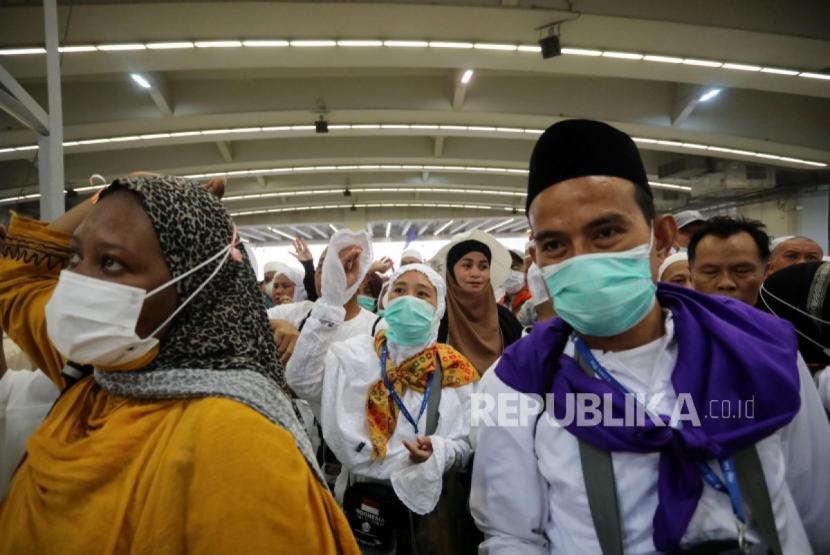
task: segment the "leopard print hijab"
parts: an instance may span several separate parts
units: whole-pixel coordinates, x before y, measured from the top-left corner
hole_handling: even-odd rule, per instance
[[[322,480],[309,439],[295,414],[285,381],[283,364],[279,361],[253,269],[242,252],[241,261],[226,256],[221,269],[172,321],[167,333],[161,340],[158,357],[143,370],[130,372],[108,372],[96,369],[95,380],[112,394],[139,399],[160,399],[215,396],[233,399],[249,406],[292,434],[300,450],[317,476]],[[219,199],[208,192],[196,181],[166,176],[142,176],[116,180],[102,192],[103,196],[116,189],[127,189],[138,196],[156,232],[172,277],[183,274],[228,247],[234,235],[233,221]],[[219,263],[218,259],[176,283],[179,302],[187,298],[206,281]]]

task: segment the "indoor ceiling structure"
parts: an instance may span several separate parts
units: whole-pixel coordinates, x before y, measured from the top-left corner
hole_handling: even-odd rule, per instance
[[[226,174],[230,181],[224,201],[250,243],[279,243],[298,236],[322,241],[340,226],[371,229],[375,237],[399,238],[412,232],[440,236],[475,228],[508,234],[526,234],[524,211],[527,162],[535,140],[544,128],[567,117],[600,119],[631,133],[640,147],[660,211],[710,206],[830,184],[830,3],[825,1],[719,0],[489,0],[353,2],[192,2],[76,0],[58,3],[66,193],[70,205],[101,187],[88,180],[93,173],[110,179],[137,169],[204,179]],[[5,0],[0,8],[0,64],[45,108],[47,104],[43,9],[37,0]],[[38,136],[15,118],[0,112],[0,208],[38,216]],[[538,41],[552,34],[560,37],[561,55],[544,59]]]

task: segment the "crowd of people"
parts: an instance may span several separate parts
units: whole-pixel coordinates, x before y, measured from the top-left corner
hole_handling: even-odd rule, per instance
[[[0,324],[5,334],[0,359],[0,553],[143,553],[654,554],[830,554],[830,371],[830,266],[819,243],[807,237],[770,238],[762,222],[693,211],[659,215],[636,144],[624,133],[599,121],[567,120],[551,126],[539,139],[530,159],[526,212],[533,233],[523,252],[506,249],[495,236],[477,230],[457,235],[430,259],[409,247],[395,260],[375,257],[368,233],[337,230],[316,262],[304,240],[294,240],[293,260],[266,260],[263,281],[221,202],[225,180],[198,181],[138,172],[117,180],[51,223],[13,215],[8,230],[0,226]]]

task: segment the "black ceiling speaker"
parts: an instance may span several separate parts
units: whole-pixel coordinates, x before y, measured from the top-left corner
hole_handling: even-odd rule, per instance
[[[538,42],[541,48],[542,57],[545,59],[556,57],[561,55],[560,37],[558,35],[552,34],[539,40]]]

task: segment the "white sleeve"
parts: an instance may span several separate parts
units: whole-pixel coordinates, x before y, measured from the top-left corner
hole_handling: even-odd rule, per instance
[[[826,411],[830,412],[830,372],[828,367],[821,371],[818,378],[818,390],[821,401]]]
[[[479,380],[475,385],[475,394],[478,395],[483,394],[486,389],[491,378],[495,373],[494,371],[501,358],[499,357],[481,376]],[[479,419],[471,420],[470,429],[470,443],[473,450],[477,449],[479,426]],[[480,397],[476,397],[477,400]]]
[[[286,380],[289,386],[300,398],[309,402],[315,414],[319,419],[326,354],[334,338],[337,327],[343,323],[345,316],[345,310],[341,307],[336,307],[317,301],[299,336],[293,354],[286,367]]]
[[[830,439],[830,425],[812,378],[803,360],[799,354],[798,365],[800,377],[801,407],[797,415],[782,431],[783,450],[786,461],[786,479],[814,553],[830,553],[830,528],[827,524],[827,517],[830,513]]]
[[[544,531],[548,518],[547,485],[539,470],[534,446],[536,422],[535,418],[500,426],[496,425],[499,396],[503,395],[503,401],[512,405],[521,402],[535,403],[529,399],[519,401],[525,396],[506,385],[495,374],[489,378],[483,393],[476,396],[472,416],[473,422],[479,418],[478,442],[474,462],[470,503],[471,511],[477,526],[484,534],[486,539],[479,547],[479,555],[514,555],[547,554],[549,550]]]
[[[396,494],[410,510],[422,515],[430,512],[435,509],[442,491],[444,475],[452,469],[464,469],[473,453],[469,441],[471,400],[475,384],[469,384],[452,390],[445,389],[442,393],[439,422],[436,433],[431,436],[433,452],[429,459],[422,463],[408,465],[393,472],[391,476],[391,483]],[[449,398],[453,394],[457,395],[457,401]]]

